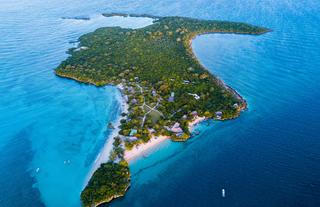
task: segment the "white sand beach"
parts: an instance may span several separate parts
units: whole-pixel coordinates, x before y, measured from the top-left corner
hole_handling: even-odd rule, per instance
[[[114,128],[111,134],[106,139],[106,141],[101,151],[97,157],[89,174],[86,180],[85,185],[88,182],[94,172],[99,168],[101,164],[107,162],[109,159],[110,152],[112,151],[113,147],[113,143],[114,139],[113,138],[119,135],[120,128],[119,128],[121,124],[120,121],[122,118],[126,118],[127,117],[122,117],[120,115],[114,124]],[[149,141],[149,142],[135,146],[133,149],[125,151],[125,159],[129,162],[143,155],[148,151],[164,141],[170,138],[169,136],[153,136]],[[121,104],[121,113],[128,113],[128,110],[129,106],[126,102],[125,98],[123,96],[119,96],[119,101]],[[207,118],[203,117],[198,117],[197,115],[193,121],[189,123],[189,131],[192,132],[194,126],[203,121]],[[120,93],[123,89],[123,86],[120,84],[116,86],[120,91]]]
[[[206,117],[202,116],[204,117],[200,117],[198,116],[191,122],[189,122],[188,127],[190,132],[192,132],[192,131],[194,127],[194,126],[198,124],[206,119]]]
[[[164,141],[170,138],[169,136],[161,136],[157,137],[153,136],[149,141],[149,142],[135,146],[133,149],[125,151],[125,159],[129,162],[141,156],[145,153],[159,144]],[[192,132],[194,126],[198,124],[206,119],[205,117],[198,117],[198,116],[191,122],[190,122],[188,127],[189,127],[190,132]]]
[[[121,124],[120,121],[123,118],[127,118],[125,117],[119,116],[115,122],[113,124],[114,128],[111,134],[107,137],[106,136],[106,141],[103,147],[97,157],[89,173],[85,182],[85,186],[89,180],[94,172],[99,168],[102,163],[108,162],[109,158],[109,156],[113,148],[114,137],[118,136],[119,134],[120,128],[119,128]],[[118,97],[117,97],[119,102],[121,105],[121,113],[128,113],[128,109],[129,107],[122,95]],[[123,86],[119,84],[117,87],[120,91],[122,90]]]
[[[149,142],[142,144],[139,145],[134,147],[130,150],[126,150],[125,153],[125,159],[129,162],[142,155],[148,151],[149,150],[156,146],[162,142],[170,138],[169,136],[161,136],[155,137],[154,135],[149,141]]]

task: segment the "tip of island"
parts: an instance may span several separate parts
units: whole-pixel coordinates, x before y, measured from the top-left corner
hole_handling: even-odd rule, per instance
[[[84,206],[96,206],[124,195],[130,184],[130,176],[128,161],[133,158],[147,146],[169,138],[174,141],[187,141],[191,136],[191,127],[204,119],[226,120],[238,117],[241,111],[247,107],[247,103],[238,93],[211,74],[198,61],[192,51],[191,44],[192,39],[198,35],[210,33],[225,33],[259,35],[271,31],[267,29],[243,23],[222,21],[204,20],[182,17],[162,17],[144,14],[140,15],[136,14],[106,13],[105,17],[119,16],[126,17],[146,17],[154,19],[153,24],[140,29],[129,29],[117,27],[105,27],[79,37],[79,46],[68,50],[70,56],[57,67],[55,73],[59,76],[98,86],[103,86],[109,84],[117,86],[121,92],[126,106],[122,114],[118,134],[112,138],[113,148],[109,156],[109,161],[102,164],[93,174],[87,185],[81,194],[81,200]]]

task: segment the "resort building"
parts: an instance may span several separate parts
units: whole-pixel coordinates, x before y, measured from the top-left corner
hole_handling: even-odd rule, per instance
[[[183,131],[181,128],[179,123],[177,121],[172,127],[170,130],[171,132],[178,133],[182,133]]]
[[[195,117],[196,116],[198,115],[197,111],[194,111],[190,113],[191,115]]]
[[[222,114],[224,114],[220,111],[219,111],[215,112],[215,114],[217,119],[221,119],[222,118]]]
[[[152,95],[154,98],[157,94],[155,90],[152,90]]]
[[[137,100],[136,99],[132,99],[131,102],[132,104],[136,104],[137,102]]]
[[[171,92],[171,94],[168,100],[170,102],[174,102],[174,94],[175,96],[174,92]]]

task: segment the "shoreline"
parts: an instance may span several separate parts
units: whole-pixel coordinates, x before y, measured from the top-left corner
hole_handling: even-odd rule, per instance
[[[189,122],[188,127],[188,128],[191,134],[192,130],[193,132],[194,127],[207,119],[207,118],[203,116],[201,117],[197,116],[192,122]]]
[[[121,114],[116,120],[114,125],[115,129],[113,129],[112,133],[108,136],[106,141],[103,147],[94,162],[94,164],[85,180],[84,187],[86,186],[93,174],[99,167],[103,163],[109,161],[109,155],[113,148],[112,144],[113,144],[114,137],[119,135],[120,128],[121,124],[120,122],[121,118]],[[124,158],[129,164],[133,161],[142,156],[145,152],[150,150],[159,144],[166,140],[171,138],[168,136],[159,135],[161,136],[154,136],[146,143],[140,144],[138,149],[135,148],[130,150],[125,150],[125,154]],[[119,102],[121,105],[121,113],[128,113],[129,104],[125,101],[123,92],[123,86],[121,83],[117,85],[109,84],[108,85],[114,86],[119,90],[121,95],[119,98]],[[222,81],[217,78],[220,84],[230,91],[239,99],[243,101],[244,105],[239,111],[241,112],[247,108],[247,103],[243,97],[237,92],[232,88],[227,85]],[[196,125],[206,120],[206,117],[197,117],[192,121],[188,123],[188,128],[191,133]],[[100,86],[88,80],[83,80],[63,74],[55,74],[59,76],[77,81],[81,83],[90,84],[97,86]],[[201,66],[206,70],[208,69],[201,65]],[[126,116],[122,118],[126,119]],[[108,138],[113,137],[110,139]]]
[[[102,163],[105,163],[109,161],[109,156],[113,148],[114,137],[118,136],[120,130],[121,122],[120,122],[122,118],[127,118],[121,116],[121,113],[127,113],[129,105],[128,105],[123,97],[123,93],[121,91],[123,86],[120,84],[115,86],[119,91],[121,95],[119,97],[115,97],[117,98],[119,103],[120,103],[120,113],[114,121],[113,125],[114,127],[111,132],[105,139],[106,139],[104,144],[96,158],[85,180],[84,186],[83,188],[87,185],[94,172],[99,168]],[[106,125],[108,124],[107,122]]]
[[[169,139],[171,139],[170,136],[167,136],[161,135],[159,136],[152,136],[152,138],[146,143],[140,144],[134,147],[130,150],[125,150],[125,160],[129,163],[135,160],[140,157],[146,155],[144,154],[151,150],[155,147],[159,145],[161,143]],[[190,132],[192,132],[195,126],[206,120],[206,117],[202,116],[204,117],[196,117],[193,121],[189,122],[188,127]]]
[[[222,79],[217,76],[205,66],[202,64],[195,54],[192,45],[192,43],[197,37],[208,34],[223,34],[225,33],[217,32],[204,32],[206,33],[196,34],[192,36],[191,36],[188,42],[188,50],[192,58],[195,59],[202,68],[207,71],[213,76],[219,85],[223,87],[230,92],[239,100],[243,103],[243,106],[239,108],[239,113],[244,110],[248,109],[248,104],[246,100],[233,88],[226,84]],[[254,34],[255,35],[261,35],[268,32],[267,30],[266,32],[265,32],[258,34]],[[233,118],[232,119],[236,118],[241,114],[237,114],[239,115]],[[237,34],[235,33],[231,33],[232,34]],[[226,34],[230,34],[230,33],[226,33]],[[252,34],[248,34],[248,35],[252,35]]]
[[[124,97],[123,90],[123,86],[120,82],[120,84],[116,85],[109,84],[115,87],[120,91],[120,96],[117,96],[118,102],[120,103],[120,115],[115,119],[114,124],[114,128],[110,134],[106,138],[104,145],[94,161],[93,165],[90,170],[85,180],[83,189],[87,185],[94,172],[99,168],[101,164],[109,161],[109,156],[113,148],[114,137],[119,136],[119,133],[121,124],[120,120],[128,118],[126,116],[122,117],[121,113],[125,113],[128,114],[129,105],[126,101]],[[151,150],[160,144],[169,139],[171,139],[170,136],[159,135],[159,136],[152,135],[151,139],[147,143],[143,143],[133,147],[130,151],[125,149],[125,153],[124,158],[129,164],[138,159],[142,157]],[[234,94],[234,95],[245,104],[239,110],[239,113],[247,108],[247,103],[245,99],[235,90],[229,86],[219,79],[218,78],[219,83]],[[208,119],[204,116],[199,117],[198,115],[194,120],[188,123],[188,128],[191,133],[197,125]],[[78,81],[80,81],[75,78],[71,77],[65,77]],[[94,83],[89,82],[85,83],[92,84]],[[235,117],[234,118],[238,117],[239,115]]]
[[[159,136],[152,136],[152,138],[146,143],[140,144],[136,146],[135,146],[130,150],[125,150],[125,157],[124,155],[125,160],[129,163],[135,160],[140,157],[144,156],[146,152],[150,151],[152,149],[157,146],[161,143],[171,138],[169,136],[165,136],[161,135]]]

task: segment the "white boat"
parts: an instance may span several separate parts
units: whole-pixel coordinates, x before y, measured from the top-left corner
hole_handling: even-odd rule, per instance
[[[222,196],[224,199],[225,195],[225,189],[222,189]]]

